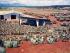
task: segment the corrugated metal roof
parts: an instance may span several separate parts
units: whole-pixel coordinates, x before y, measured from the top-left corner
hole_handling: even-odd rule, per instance
[[[21,12],[16,11],[12,10],[6,10],[8,11],[2,10],[4,11],[0,11],[0,15],[3,15],[13,13],[21,14],[21,16],[26,17],[38,19],[47,19],[43,17],[44,18],[37,18],[34,16],[28,15]]]
[[[6,11],[2,10],[4,11],[0,11],[0,15],[5,15],[6,14],[13,13],[13,11]]]

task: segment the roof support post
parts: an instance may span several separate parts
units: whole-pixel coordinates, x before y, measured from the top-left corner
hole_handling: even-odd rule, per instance
[[[47,25],[46,24],[45,20],[43,23],[43,26]]]
[[[39,20],[36,20],[36,24],[38,28],[39,25]]]

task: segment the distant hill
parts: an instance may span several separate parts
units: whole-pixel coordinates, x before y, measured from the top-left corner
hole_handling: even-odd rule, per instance
[[[59,8],[70,7],[70,5],[57,5],[45,6],[27,6],[23,4],[17,3],[9,4],[11,3],[0,3],[0,7],[23,7],[36,8]]]
[[[11,4],[9,3],[0,3],[0,7],[19,7],[26,6],[24,4],[16,3]]]
[[[34,8],[59,8],[70,7],[70,5],[52,5],[50,6],[29,6],[27,7]]]

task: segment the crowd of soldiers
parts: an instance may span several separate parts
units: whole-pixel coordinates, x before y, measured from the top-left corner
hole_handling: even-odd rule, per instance
[[[62,40],[63,42],[68,41],[70,40],[70,36],[69,32],[70,34],[70,29],[66,27],[61,27],[57,28],[51,28],[46,30],[44,29],[41,31],[40,31],[42,28],[38,28],[38,31],[36,32],[31,32],[33,31],[25,33],[21,35],[2,35],[1,34],[0,39],[2,39],[2,42],[3,40],[5,44],[6,44],[7,40],[8,42],[11,41],[18,41],[18,42],[22,41],[27,40],[33,43],[34,44],[45,43],[43,42],[51,43],[58,42],[56,41]],[[5,46],[6,46],[6,45],[3,45]],[[39,29],[40,29],[40,30],[39,30]]]
[[[41,32],[43,33],[37,32],[33,33],[35,32],[31,33],[33,32],[27,33],[25,33],[21,35],[1,35],[0,38],[0,47],[1,53],[3,53],[1,52],[5,53],[6,49],[5,51],[5,48],[10,48],[8,47],[13,48],[20,46],[20,44],[24,44],[20,42],[25,41],[29,41],[33,44],[35,45],[38,44],[44,44],[45,43],[52,44],[59,41],[60,40],[63,42],[68,42],[70,40],[70,36],[69,32],[70,34],[70,29],[68,27],[68,29],[64,27],[62,27],[59,29],[57,28],[47,29],[46,33],[44,29],[44,31]],[[62,30],[62,28],[63,28],[63,29]]]
[[[35,45],[36,44],[44,44],[45,43],[52,44],[59,41],[60,40],[63,42],[68,42],[70,39],[70,28],[68,25],[67,27],[65,26],[66,27],[62,26],[54,28],[53,27],[51,28],[46,26],[44,27],[40,26],[40,27],[26,26],[27,25],[23,26],[20,26],[22,27],[20,28],[25,27],[23,29],[26,29],[22,31],[18,31],[18,34],[20,32],[24,32],[22,35],[21,33],[17,35],[10,33],[12,34],[6,35],[0,35],[0,45],[1,47],[0,48],[2,47],[6,47],[4,48],[2,48],[5,53],[5,49],[6,48],[11,47],[11,48],[16,47],[20,46],[18,45],[21,44],[22,41],[29,41]],[[2,29],[2,28],[1,27],[1,29]],[[17,31],[17,30],[16,29],[16,31]],[[2,49],[0,49],[0,50],[1,50]],[[1,51],[1,53],[2,53],[2,52]],[[21,29],[21,30],[22,30],[22,29]]]

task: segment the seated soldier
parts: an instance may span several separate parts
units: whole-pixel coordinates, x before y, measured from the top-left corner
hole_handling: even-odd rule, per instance
[[[4,45],[2,40],[0,38],[0,47],[3,47]]]
[[[4,45],[2,40],[0,38],[0,53],[6,53],[6,51],[4,47],[3,48]]]

